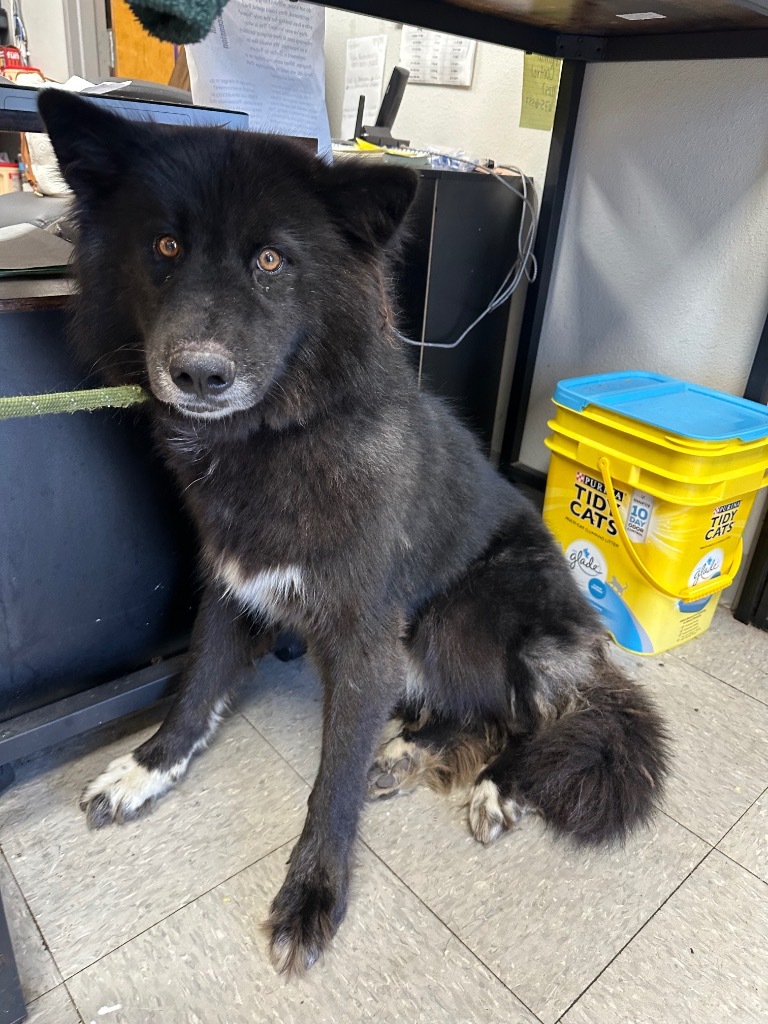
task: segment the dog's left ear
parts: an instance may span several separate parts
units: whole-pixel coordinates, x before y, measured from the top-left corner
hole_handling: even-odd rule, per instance
[[[418,185],[418,176],[408,168],[384,164],[368,164],[362,160],[344,159],[324,170],[322,191],[325,202],[335,220],[353,243],[372,249],[386,246],[394,237],[414,199]]]

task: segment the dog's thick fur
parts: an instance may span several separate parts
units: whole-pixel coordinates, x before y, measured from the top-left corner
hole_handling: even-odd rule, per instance
[[[486,462],[474,440],[439,400],[419,392],[394,332],[385,288],[386,256],[415,193],[416,177],[399,167],[325,164],[287,140],[230,131],[129,124],[71,95],[47,90],[39,104],[66,179],[77,197],[79,301],[73,333],[81,354],[110,383],[140,382],[151,391],[158,440],[198,527],[205,587],[186,673],[174,706],[157,734],[90,784],[82,799],[91,826],[137,817],[183,774],[193,754],[208,742],[239,677],[279,624],[304,635],[325,687],[322,757],[304,828],[268,920],[274,962],[285,971],[310,967],[331,938],[345,914],[350,857],[365,791],[384,796],[421,778],[440,786],[471,775],[470,825],[477,838],[488,843],[532,809],[556,831],[586,844],[620,839],[649,817],[666,773],[662,723],[648,698],[606,655],[602,630],[534,509]],[[400,720],[376,756],[376,739],[394,711]],[[264,270],[257,257],[271,248]]]

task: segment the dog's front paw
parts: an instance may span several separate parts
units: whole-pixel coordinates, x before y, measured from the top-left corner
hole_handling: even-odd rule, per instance
[[[346,911],[346,891],[325,881],[301,881],[288,878],[273,902],[266,928],[270,938],[270,956],[278,973],[300,975],[312,967],[330,943]]]
[[[85,812],[88,825],[92,828],[101,828],[114,822],[122,823],[141,817],[151,809],[157,799],[174,784],[181,772],[154,770],[148,770],[138,763],[133,754],[127,754],[111,762],[106,770],[85,788],[80,801],[80,807]]]

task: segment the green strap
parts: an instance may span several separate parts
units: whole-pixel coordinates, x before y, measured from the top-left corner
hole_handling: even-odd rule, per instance
[[[136,385],[105,388],[28,396],[0,397],[0,420],[67,412],[90,411],[101,408],[124,408],[145,401],[148,395],[142,388]]]

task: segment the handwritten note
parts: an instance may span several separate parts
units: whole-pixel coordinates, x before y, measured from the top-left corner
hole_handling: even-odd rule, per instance
[[[476,41],[447,34],[404,25],[402,31],[401,41],[400,64],[410,71],[409,83],[469,87],[472,83],[476,46]]]
[[[560,77],[561,60],[526,52],[524,56],[524,67],[520,123],[520,127],[552,131]]]
[[[216,20],[209,35],[199,44],[186,48],[194,103],[248,112],[251,130],[317,138],[320,152],[330,153],[330,132],[325,102],[324,77],[324,8],[314,4],[284,0],[231,0]]]
[[[383,34],[347,39],[344,95],[341,128],[341,139],[352,139],[354,131],[360,95],[365,97],[363,124],[373,125],[381,102],[382,86],[386,54],[387,36]]]

